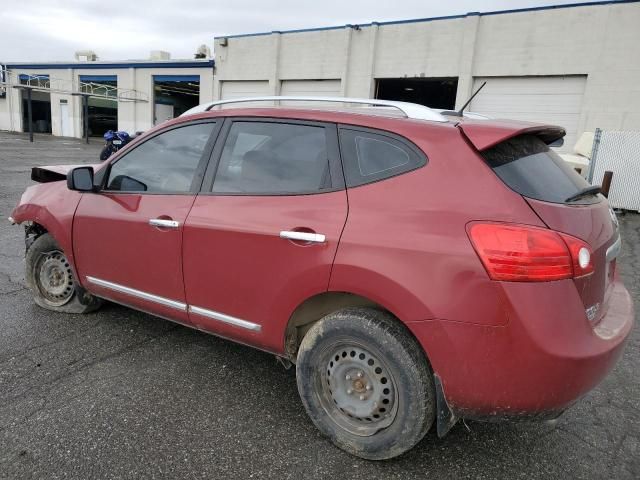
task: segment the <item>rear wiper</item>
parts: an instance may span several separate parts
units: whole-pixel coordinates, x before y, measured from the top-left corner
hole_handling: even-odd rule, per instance
[[[591,185],[583,188],[575,194],[565,199],[565,203],[574,201],[586,196],[591,195],[595,195],[601,192],[601,185]]]

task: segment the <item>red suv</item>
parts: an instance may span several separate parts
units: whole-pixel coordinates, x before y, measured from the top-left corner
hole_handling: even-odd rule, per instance
[[[564,137],[564,129],[555,126],[444,115],[418,105],[373,100],[341,99],[351,104],[367,103],[400,109],[402,116],[392,115],[390,108],[370,108],[353,111],[285,107],[213,109],[217,104],[203,105],[142,135],[102,165],[34,167],[31,178],[42,183],[29,187],[11,216],[13,222],[26,224],[26,277],[38,306],[74,314],[92,311],[105,299],[276,354],[286,364],[295,363],[300,396],[314,424],[340,448],[366,459],[389,459],[413,447],[435,423],[442,436],[460,419],[555,418],[604,378],[621,355],[635,316],[629,294],[619,279],[615,260],[621,248],[617,221],[605,198],[562,161],[548,145]]]

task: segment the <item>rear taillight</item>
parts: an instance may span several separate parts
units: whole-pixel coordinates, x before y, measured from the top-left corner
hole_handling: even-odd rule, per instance
[[[509,281],[547,281],[579,277],[593,273],[592,252],[588,244],[574,237],[548,229],[523,225],[488,223],[472,223],[468,229],[470,239],[490,278],[494,280]]]

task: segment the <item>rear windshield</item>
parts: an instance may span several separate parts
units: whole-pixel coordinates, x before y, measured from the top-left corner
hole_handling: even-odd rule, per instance
[[[505,184],[523,196],[539,200],[556,203],[564,203],[590,184],[574,170],[555,152],[551,149],[539,138],[533,135],[522,135],[508,140],[482,152],[484,159]],[[599,201],[599,197],[595,195],[588,195],[570,203],[594,203]]]

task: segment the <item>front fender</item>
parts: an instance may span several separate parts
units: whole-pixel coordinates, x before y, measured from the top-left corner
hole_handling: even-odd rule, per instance
[[[69,190],[63,181],[33,185],[27,188],[11,215],[15,223],[32,222],[39,224],[53,237],[64,252],[71,265],[75,269],[72,244],[72,229],[73,217],[81,197],[81,193]]]

